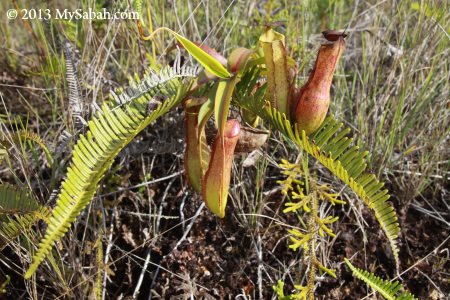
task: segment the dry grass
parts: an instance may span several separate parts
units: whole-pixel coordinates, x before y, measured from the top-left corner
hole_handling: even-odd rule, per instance
[[[8,274],[14,277],[7,287],[7,297],[52,298],[93,298],[97,286],[105,299],[136,295],[165,298],[176,294],[182,299],[192,297],[217,298],[224,294],[249,299],[274,298],[271,287],[280,278],[290,287],[305,280],[302,255],[287,249],[287,228],[304,226],[301,219],[282,213],[283,202],[277,182],[281,177],[278,165],[281,158],[298,161],[298,153],[281,136],[274,134],[252,166],[241,167],[247,156],[236,158],[227,218],[220,222],[204,208],[201,199],[188,189],[183,174],[182,112],[177,110],[154,124],[123,152],[103,181],[95,199],[58,246],[52,258],[41,266],[35,279],[26,283],[20,278],[31,260],[27,247],[37,244],[45,225],[36,225],[36,231],[13,241],[0,254],[0,281]],[[418,283],[424,285],[420,297],[430,298],[450,292],[448,248],[445,237],[435,231],[449,232],[449,106],[449,9],[447,1],[424,1],[417,10],[410,1],[269,1],[262,4],[257,1],[177,0],[173,1],[147,1],[152,5],[144,5],[146,31],[165,25],[193,40],[204,42],[225,54],[237,46],[251,47],[255,45],[265,22],[284,20],[286,25],[280,28],[287,37],[287,44],[300,66],[299,82],[306,79],[320,42],[320,31],[330,26],[348,30],[347,48],[334,80],[332,112],[351,128],[359,146],[370,151],[371,168],[389,187],[403,227],[402,249],[407,257],[403,262],[405,283],[411,289]],[[0,140],[7,139],[19,128],[36,132],[52,150],[57,149],[64,131],[75,134],[75,124],[69,112],[65,63],[56,39],[63,35],[70,40],[85,105],[88,109],[106,99],[111,89],[126,86],[128,76],[142,73],[155,59],[167,64],[172,54],[167,52],[174,42],[163,33],[154,45],[140,41],[133,21],[66,22],[54,20],[50,24],[29,20],[30,29],[18,19],[13,21],[2,17],[0,23]],[[320,299],[345,297],[348,287],[355,287],[342,266],[342,257],[355,254],[365,265],[358,266],[393,277],[388,254],[378,254],[386,252],[374,221],[358,203],[354,195],[319,165],[311,161],[311,169],[322,181],[330,184],[350,204],[336,210],[324,205],[320,211],[340,215],[337,239],[320,240],[316,253],[326,265],[338,269],[345,287],[327,277],[318,277],[317,294]],[[9,161],[0,162],[0,182],[7,182],[30,190],[41,203],[53,204],[51,195],[63,178],[73,140],[67,139],[56,165],[50,168],[44,162],[46,157],[38,147],[24,143],[8,148]],[[94,5],[93,1],[56,1],[51,8],[85,8]],[[40,8],[39,1],[16,1],[21,8]],[[413,231],[411,218],[421,218],[419,233]],[[13,2],[0,2],[0,15],[13,6]],[[355,293],[361,298],[371,291],[356,286]],[[120,1],[113,1],[108,7],[118,7]],[[363,244],[355,247],[353,240]]]

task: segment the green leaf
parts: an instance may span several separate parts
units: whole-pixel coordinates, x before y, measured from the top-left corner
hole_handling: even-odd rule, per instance
[[[161,30],[165,30],[172,34],[177,40],[197,61],[207,70],[218,77],[224,79],[229,78],[232,76],[222,64],[212,56],[210,55],[192,42],[170,29],[165,27],[162,27],[157,29],[153,32],[151,36],[152,36]]]
[[[48,208],[39,204],[37,200],[25,189],[23,189],[7,184],[0,184],[0,219],[1,223],[0,230],[0,250],[9,244],[11,240],[32,230],[32,226],[38,221],[42,219],[46,219],[50,213]]]
[[[111,93],[112,101],[104,103],[101,110],[96,113],[88,123],[88,130],[85,134],[81,134],[73,152],[72,160],[58,196],[56,205],[47,223],[48,227],[30,266],[24,277],[28,279],[32,276],[40,264],[51,252],[55,242],[62,238],[86,206],[92,201],[101,180],[112,165],[116,156],[127,145],[143,130],[155,120],[180,103],[187,93],[191,86],[191,82],[181,78],[194,77],[193,73],[184,73],[180,75],[167,69],[161,76],[156,78],[150,73],[141,80],[131,81],[127,92],[121,91]],[[166,96],[164,101],[155,100],[161,95]]]
[[[33,212],[38,210],[40,206],[36,199],[30,195],[29,191],[7,184],[0,184],[0,214],[25,214]]]

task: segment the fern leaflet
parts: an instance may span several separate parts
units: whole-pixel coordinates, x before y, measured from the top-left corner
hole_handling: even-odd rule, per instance
[[[8,148],[13,143],[20,145],[25,141],[29,141],[33,142],[39,146],[43,151],[46,157],[47,161],[50,166],[53,164],[53,158],[46,144],[41,137],[37,134],[31,131],[25,129],[21,129],[16,132],[11,136],[11,140],[7,139],[0,140],[1,147]],[[1,162],[2,150],[0,148],[0,164]],[[5,149],[4,153],[7,158],[7,150]]]
[[[66,79],[68,87],[69,108],[75,120],[75,124],[77,129],[81,129],[86,125],[86,121],[84,120],[83,116],[87,114],[83,99],[81,93],[80,84],[78,79],[77,70],[74,62],[72,56],[70,48],[70,44],[68,40],[64,40],[62,43],[62,49],[64,54],[66,69]]]
[[[402,292],[397,296],[402,286],[398,281],[391,282],[386,280],[384,280],[377,276],[364,270],[355,267],[350,263],[348,259],[345,259],[345,262],[352,271],[354,276],[362,280],[372,288],[380,293],[385,299],[390,300],[411,300],[416,299],[413,295],[408,292]]]
[[[5,216],[0,216],[1,225],[0,230],[0,237],[2,241],[0,243],[0,249],[6,246],[9,242],[11,240],[24,233],[24,231],[31,230],[31,227],[39,220],[46,219],[49,214],[49,212],[47,208],[38,204],[36,200],[25,191],[20,190],[12,185],[4,184],[0,186],[0,214]]]
[[[24,214],[31,213],[39,209],[40,206],[34,198],[30,196],[28,192],[24,190],[21,190],[11,185],[7,184],[2,184],[0,187],[0,214]]]
[[[49,220],[47,230],[44,237],[39,244],[39,248],[33,259],[33,262],[24,277],[29,278],[52,249],[54,243],[60,239],[68,230],[71,225],[93,198],[99,182],[110,167],[118,154],[133,138],[153,121],[167,112],[181,101],[191,84],[183,83],[179,77],[187,77],[188,71],[181,76],[170,71],[164,71],[158,76],[154,74],[149,74],[141,81],[135,80],[130,82],[131,87],[126,92],[120,91],[112,94],[113,103],[105,103],[102,107],[88,123],[88,131],[80,136],[74,148],[72,160],[67,172],[66,178],[62,184],[56,205]],[[153,99],[159,95],[164,95],[166,99],[160,102]]]

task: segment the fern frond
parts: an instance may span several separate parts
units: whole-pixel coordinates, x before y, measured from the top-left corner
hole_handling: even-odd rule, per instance
[[[132,5],[134,10],[138,13],[138,18],[141,19],[142,19],[142,15],[143,15],[142,11],[143,1],[141,0],[134,0]]]
[[[46,207],[42,206],[32,197],[27,192],[8,184],[2,184],[0,187],[0,214],[6,214],[9,216],[2,216],[1,220],[0,233],[1,242],[0,243],[0,250],[4,247],[13,239],[27,231],[32,229],[31,227],[39,220],[48,218],[49,211]]]
[[[391,282],[383,279],[367,271],[354,267],[349,261],[346,257],[344,260],[347,265],[352,271],[354,276],[362,280],[372,288],[380,293],[385,299],[390,300],[411,300],[416,299],[413,295],[408,292],[398,292],[403,286],[397,281]]]
[[[199,71],[198,66],[191,66],[185,65],[181,66],[181,57],[179,52],[174,61],[173,67],[162,68],[158,73],[150,69],[146,72],[143,79],[135,78],[129,78],[129,87],[124,90],[119,89],[117,92],[110,91],[110,95],[113,105],[122,105],[134,100],[145,95],[150,92],[154,96],[164,97],[164,91],[159,91],[160,87],[166,83],[178,78],[179,79],[189,77],[196,77]]]
[[[0,214],[26,214],[31,213],[39,209],[40,206],[36,200],[32,197],[29,194],[26,190],[21,190],[18,188],[8,184],[0,184]]]
[[[48,164],[51,166],[53,163],[53,158],[46,144],[42,138],[37,134],[31,131],[27,130],[19,130],[16,135],[13,136],[13,142],[18,143],[25,140],[31,141],[38,145],[43,151],[44,152],[47,159]]]
[[[390,196],[388,190],[383,188],[384,184],[378,181],[375,175],[365,172],[367,166],[366,157],[368,153],[359,151],[358,146],[352,145],[352,139],[346,136],[351,130],[343,128],[343,123],[338,123],[334,117],[328,116],[316,133],[310,138],[306,135],[304,131],[298,132],[296,128],[293,130],[290,121],[282,114],[275,109],[261,103],[263,100],[253,102],[249,101],[244,103],[245,108],[253,112],[269,123],[292,141],[298,146],[316,159],[332,173],[350,187],[369,208],[373,210],[376,218],[389,241],[395,261],[397,270],[399,269],[399,262],[397,240],[400,229],[395,211],[392,205],[387,201]]]
[[[25,232],[32,231],[32,226],[36,224],[39,220],[47,220],[50,215],[50,210],[44,206],[40,206],[40,208],[35,211],[22,215],[18,214],[11,216],[6,217],[1,223],[0,230],[0,249],[2,249],[10,243],[10,241],[19,236],[23,235]]]
[[[44,237],[39,244],[39,248],[33,259],[33,262],[25,275],[26,279],[32,275],[51,250],[55,242],[59,240],[68,230],[71,225],[93,198],[99,182],[110,167],[118,154],[133,138],[153,121],[167,112],[181,101],[191,84],[183,83],[178,75],[155,85],[153,75],[147,75],[141,82],[134,81],[131,88],[127,92],[115,94],[111,97],[121,105],[113,105],[105,103],[88,124],[88,131],[81,135],[74,148],[72,160],[58,197],[56,206],[48,223],[48,227]],[[167,97],[165,100],[152,104],[153,98],[158,95],[163,95]],[[168,71],[157,78],[169,78],[172,74]]]
[[[47,161],[50,166],[53,164],[53,158],[50,151],[47,146],[43,139],[37,134],[31,131],[25,129],[21,129],[13,133],[8,139],[6,136],[2,139],[0,139],[0,164],[3,159],[8,157],[8,153],[7,149],[13,144],[21,145],[24,141],[30,141],[38,145],[43,151],[46,157]]]
[[[236,95],[235,99],[237,99],[239,105],[255,113],[255,110],[261,112],[265,105],[264,101],[264,97],[267,87],[267,83],[261,83],[260,80],[261,76],[261,72],[260,68],[253,67],[242,76],[241,80],[237,83],[235,91]],[[255,92],[255,87],[259,86],[256,90]]]
[[[62,49],[64,54],[66,70],[66,79],[68,87],[69,106],[71,113],[75,120],[75,125],[77,129],[80,129],[87,125],[86,121],[84,120],[84,116],[87,115],[86,108],[81,93],[76,67],[73,61],[72,55],[70,49],[70,43],[66,39],[62,44]]]

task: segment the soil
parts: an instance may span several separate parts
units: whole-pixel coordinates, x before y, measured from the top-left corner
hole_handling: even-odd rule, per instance
[[[239,212],[229,203],[225,219],[216,218],[205,207],[196,218],[196,213],[203,200],[186,186],[181,175],[171,186],[163,203],[159,202],[167,187],[167,182],[152,188],[156,207],[164,206],[162,216],[178,216],[174,219],[161,219],[159,232],[165,232],[161,237],[148,240],[143,231],[151,231],[151,223],[147,228],[135,217],[124,214],[116,216],[121,226],[115,228],[115,234],[119,239],[116,243],[122,250],[111,253],[115,262],[112,268],[116,275],[112,276],[108,291],[115,297],[131,295],[140,275],[143,262],[124,258],[123,251],[133,251],[133,254],[144,259],[150,253],[151,262],[144,277],[139,299],[188,299],[191,293],[199,299],[234,299],[240,295],[253,299],[270,299],[273,295],[272,286],[282,277],[285,282],[285,293],[289,292],[303,275],[306,267],[302,265],[300,253],[289,249],[286,228],[277,225],[269,218],[258,218],[258,224],[243,226],[236,216]],[[327,264],[336,270],[337,280],[325,275],[319,278],[316,288],[316,299],[361,299],[372,293],[363,282],[355,279],[343,261],[345,257],[352,258],[353,265],[368,270],[383,278],[392,278],[396,277],[395,265],[388,243],[372,213],[365,207],[359,208],[366,223],[362,232],[355,217],[348,213],[350,203],[342,207],[336,207],[330,213],[340,218],[333,229],[338,235],[329,248]],[[448,249],[449,244],[440,244],[450,235],[450,230],[444,223],[418,211],[412,207],[399,209],[397,198],[393,194],[392,203],[396,206],[402,231],[399,239],[400,253],[400,271],[413,267],[401,276],[403,285],[420,299],[447,299],[450,292]],[[279,192],[274,192],[266,201],[266,205],[260,213],[271,217],[275,212],[283,216],[284,221],[294,226],[298,225],[298,220],[282,213],[283,197]],[[122,210],[136,210],[135,203],[125,197],[120,205]],[[186,238],[179,244],[192,216],[195,220]],[[183,204],[185,227],[180,226],[180,208]],[[144,204],[138,211],[149,211],[148,205]],[[445,211],[444,207],[433,206],[436,210]],[[269,179],[267,185],[277,185]],[[137,250],[135,245],[146,244]],[[379,299],[372,295],[365,299]],[[286,276],[286,267],[290,274]],[[255,240],[260,235],[261,241]]]

